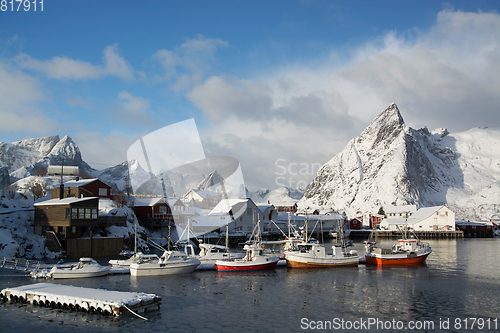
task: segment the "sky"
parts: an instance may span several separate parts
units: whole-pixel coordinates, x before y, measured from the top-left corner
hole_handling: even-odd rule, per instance
[[[10,142],[53,135],[70,136],[80,148],[83,159],[96,169],[103,169],[127,161],[127,150],[136,140],[163,127],[194,118],[206,156],[232,156],[240,161],[245,183],[250,190],[286,186],[294,188],[308,185],[320,167],[338,153],[381,112],[395,101],[408,127],[447,128],[452,134],[476,127],[500,127],[500,0],[456,1],[360,1],[301,0],[297,1],[119,1],[43,0],[43,12],[39,0],[36,12],[32,2],[28,11],[9,3],[0,10],[0,142]]]

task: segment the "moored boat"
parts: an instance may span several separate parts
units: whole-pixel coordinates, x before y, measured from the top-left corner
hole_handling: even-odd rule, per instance
[[[215,269],[218,271],[249,271],[271,269],[275,268],[279,260],[279,256],[263,254],[265,245],[260,242],[260,221],[257,219],[250,241],[242,248],[246,251],[246,255],[240,259],[235,259],[217,260],[215,263]],[[226,238],[226,245],[227,243],[227,236]]]
[[[347,252],[342,244],[336,244],[332,246],[332,253],[326,253],[326,249],[325,246],[315,242],[311,243],[305,243],[298,244],[298,250],[285,252],[285,257],[287,262],[287,266],[291,268],[324,268],[340,266],[357,266],[359,262],[359,257],[356,250],[352,250]]]
[[[138,262],[130,264],[130,274],[133,276],[145,276],[168,275],[175,274],[192,273],[200,263],[200,260],[193,258],[188,258],[185,253],[178,251],[165,251],[161,257],[155,259],[147,258],[142,258],[142,260]]]
[[[112,266],[102,266],[91,258],[81,258],[77,264],[69,264],[57,265],[52,268],[49,272],[49,276],[54,279],[69,278],[80,278],[97,277],[104,276],[108,274]]]
[[[275,268],[279,260],[279,256],[269,255],[263,255],[264,247],[257,242],[252,244],[248,244],[243,247],[246,252],[246,256],[240,259],[224,260],[219,260],[215,262],[215,269],[218,271],[243,271],[260,270],[271,269]]]
[[[377,248],[375,242],[365,241],[365,261],[367,264],[382,265],[411,265],[424,263],[427,257],[432,251],[428,243],[422,243],[419,239],[411,238],[398,239],[398,242],[391,247],[393,248]]]
[[[158,259],[158,256],[155,254],[145,254],[141,252],[137,252],[127,259],[120,259],[114,260],[116,259],[109,260],[109,262],[108,263],[114,267],[130,267],[131,264],[139,262],[143,260],[152,259]]]

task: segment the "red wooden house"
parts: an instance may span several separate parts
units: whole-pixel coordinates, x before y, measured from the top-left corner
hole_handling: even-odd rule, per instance
[[[79,198],[88,197],[111,198],[111,187],[100,180],[96,178],[92,179],[86,179],[70,181],[64,183],[63,195],[60,197],[60,187],[55,188],[51,190],[51,198],[62,198],[74,197]]]
[[[158,228],[162,226],[163,222],[174,222],[171,209],[170,207],[164,199],[156,197],[157,198],[146,198],[140,199],[136,198],[134,204],[133,209],[135,214],[138,219],[144,226],[152,228]]]

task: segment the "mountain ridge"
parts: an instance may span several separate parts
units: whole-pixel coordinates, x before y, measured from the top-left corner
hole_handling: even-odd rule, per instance
[[[338,211],[344,211],[350,216],[368,213],[376,213],[380,207],[396,204],[415,204],[420,207],[447,205],[456,209],[457,219],[491,220],[499,218],[498,205],[491,200],[481,200],[481,189],[475,188],[474,183],[489,184],[491,189],[488,193],[500,193],[500,154],[494,152],[500,152],[500,131],[493,129],[479,129],[475,135],[451,134],[443,128],[430,132],[426,127],[416,130],[409,127],[405,124],[397,105],[393,103],[376,117],[358,136],[350,141],[343,150],[321,167],[304,196],[299,203],[299,207],[315,206],[333,208]],[[484,139],[478,144],[475,138],[482,131],[488,131],[488,140]],[[481,165],[482,173],[464,171],[464,166],[474,169]],[[474,147],[471,157],[464,157],[463,152],[470,146]],[[471,201],[482,206],[482,213],[477,210],[477,206],[466,202]],[[488,149],[488,156],[480,151]],[[456,201],[460,202],[466,206],[462,208]]]

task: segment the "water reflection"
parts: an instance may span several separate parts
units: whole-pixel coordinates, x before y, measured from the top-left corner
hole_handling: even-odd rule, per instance
[[[433,251],[423,266],[379,268],[375,266],[342,267],[327,269],[291,269],[281,266],[269,271],[235,272],[196,271],[192,274],[152,277],[134,277],[127,275],[118,275],[89,279],[50,281],[48,282],[114,290],[153,293],[162,297],[161,311],[145,315],[151,320],[147,322],[132,316],[117,318],[14,304],[1,304],[0,309],[0,319],[9,318],[4,331],[17,332],[20,328],[42,332],[78,330],[122,331],[196,331],[219,332],[250,331],[300,331],[300,318],[312,320],[331,320],[338,317],[348,320],[375,318],[382,320],[433,320],[437,323],[440,318],[460,318],[471,317],[496,318],[500,312],[500,275],[500,239],[484,240],[438,240],[430,241]],[[0,282],[2,288],[39,282],[0,268]],[[363,254],[361,246],[357,244],[358,253]]]

